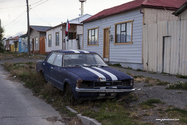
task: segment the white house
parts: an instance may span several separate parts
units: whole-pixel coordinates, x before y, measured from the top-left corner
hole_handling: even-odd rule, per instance
[[[65,34],[66,27],[66,23],[63,23],[59,25],[55,26],[51,28],[46,31],[46,40],[45,47],[46,53],[47,53],[53,50],[68,49],[81,49],[82,45],[83,31],[83,24],[81,22],[90,17],[92,16],[88,14],[86,14],[82,16],[69,21],[70,25],[70,30],[69,28],[68,34],[69,38],[67,42],[66,39],[67,41]],[[67,44],[67,49],[66,46],[66,42]]]
[[[173,0],[158,0],[135,0],[130,2],[104,10],[98,13],[84,21],[83,20],[84,36],[83,49],[86,50],[95,51],[99,53],[105,60],[111,63],[120,63],[124,67],[130,67],[134,69],[143,69],[143,40],[143,25],[148,24],[162,20],[174,20],[177,18],[171,14],[175,10],[181,6],[186,0],[177,0],[179,1]]]

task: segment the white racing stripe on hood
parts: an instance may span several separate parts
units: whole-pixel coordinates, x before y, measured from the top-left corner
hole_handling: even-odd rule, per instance
[[[94,67],[94,68],[103,72],[110,76],[113,81],[117,81],[118,79],[115,75],[103,69],[96,67]]]
[[[106,82],[106,77],[100,73],[90,68],[86,67],[81,67],[93,73],[99,77],[99,78],[103,78]]]

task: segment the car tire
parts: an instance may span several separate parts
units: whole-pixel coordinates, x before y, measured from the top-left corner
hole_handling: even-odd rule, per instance
[[[70,85],[67,83],[65,86],[65,94],[68,98],[68,101],[71,102],[75,102],[76,100],[75,99]]]

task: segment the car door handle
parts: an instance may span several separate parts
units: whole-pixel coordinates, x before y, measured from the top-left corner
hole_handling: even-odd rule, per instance
[[[53,67],[50,68],[53,69]]]

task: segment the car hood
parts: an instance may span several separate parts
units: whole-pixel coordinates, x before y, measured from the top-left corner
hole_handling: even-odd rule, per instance
[[[128,79],[133,79],[132,77],[122,72],[116,70],[109,67],[67,67],[66,70],[68,70],[74,73],[79,76],[82,80],[91,81],[98,81],[98,77],[101,81],[116,81]]]

